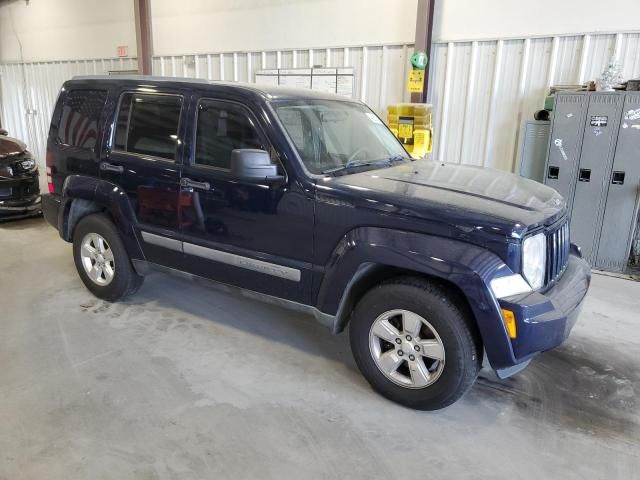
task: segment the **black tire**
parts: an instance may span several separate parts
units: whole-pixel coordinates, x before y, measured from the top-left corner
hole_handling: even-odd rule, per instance
[[[460,299],[446,289],[422,278],[402,277],[385,282],[366,293],[356,306],[350,324],[350,343],[355,360],[362,374],[377,392],[396,403],[418,410],[436,410],[449,406],[460,398],[473,385],[481,366],[481,345],[471,315],[466,307],[461,305]],[[395,383],[378,367],[370,346],[370,334],[374,323],[382,314],[392,310],[404,310],[418,314],[434,328],[444,348],[444,359],[437,379],[427,386],[419,388],[411,388]],[[389,343],[386,348],[403,354],[401,368],[406,369],[407,377],[413,378],[404,344],[396,345]],[[416,361],[433,362],[432,360],[419,357]]]
[[[127,252],[115,226],[105,214],[92,214],[82,218],[74,229],[73,238],[73,257],[79,275],[86,287],[97,297],[112,302],[136,292],[143,282],[143,278],[134,271]],[[91,233],[95,233],[103,237],[112,253],[115,266],[113,277],[107,285],[100,285],[90,278],[82,263],[81,254],[82,242],[86,235]]]

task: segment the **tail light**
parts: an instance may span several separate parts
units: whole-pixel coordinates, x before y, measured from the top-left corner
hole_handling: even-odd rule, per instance
[[[51,151],[47,151],[46,158],[46,176],[48,188],[49,193],[55,193],[52,176],[55,172],[55,166],[53,165],[54,161],[53,154]]]

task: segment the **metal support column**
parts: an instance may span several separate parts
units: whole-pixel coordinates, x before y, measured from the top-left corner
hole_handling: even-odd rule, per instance
[[[138,62],[138,73],[148,75],[152,74],[152,58],[153,54],[152,35],[152,25],[150,9],[150,0],[134,0],[135,21],[136,29],[137,52]]]
[[[416,21],[415,44],[415,51],[425,51],[428,57],[428,62],[425,70],[424,85],[423,93],[411,93],[411,102],[422,103],[426,102],[428,91],[428,82],[432,59],[431,55],[432,37],[435,0],[418,0]]]

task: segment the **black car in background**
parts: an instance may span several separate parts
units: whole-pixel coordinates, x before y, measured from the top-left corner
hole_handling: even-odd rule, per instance
[[[37,163],[22,141],[8,136],[6,130],[0,130],[0,221],[26,217],[41,214],[41,200],[38,179],[39,173]]]

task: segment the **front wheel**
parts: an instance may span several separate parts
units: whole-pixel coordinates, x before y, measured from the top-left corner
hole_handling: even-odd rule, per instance
[[[475,381],[481,365],[478,340],[467,312],[457,306],[451,295],[444,289],[423,279],[406,277],[386,282],[368,292],[357,305],[350,326],[350,341],[355,360],[362,373],[376,391],[395,402],[418,410],[435,410],[446,407],[460,398]]]
[[[115,301],[127,295],[134,293],[140,286],[143,280],[133,269],[129,257],[115,226],[104,214],[92,214],[81,219],[74,230],[73,239],[73,254],[76,268],[84,284],[95,296],[108,301]]]

